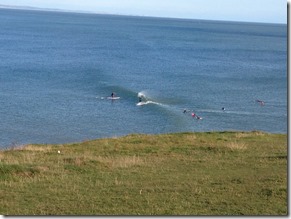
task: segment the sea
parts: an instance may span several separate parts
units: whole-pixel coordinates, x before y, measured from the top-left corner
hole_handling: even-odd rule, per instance
[[[185,132],[239,131],[261,131],[271,133],[287,133],[287,24],[253,23],[127,16],[26,10],[0,9],[0,148],[7,148],[29,144],[59,144],[84,141],[101,138],[113,138],[131,134],[155,134]],[[120,99],[110,100],[112,93]]]

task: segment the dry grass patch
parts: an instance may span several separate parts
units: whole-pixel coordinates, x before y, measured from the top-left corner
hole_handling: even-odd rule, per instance
[[[188,141],[193,141],[197,139],[197,136],[195,135],[186,135],[186,136],[185,140]]]
[[[267,134],[262,132],[256,131],[252,131],[254,132],[239,132],[235,133],[235,137],[239,139],[240,138],[252,137],[257,136],[264,136]]]
[[[248,137],[250,136],[250,133],[242,132],[237,132],[239,133],[235,133],[235,137],[238,139]]]
[[[40,151],[44,152],[51,151],[51,146],[40,146],[30,145],[26,145],[21,148],[20,149],[20,150],[33,151]]]
[[[244,143],[238,142],[234,141],[236,142],[232,142],[226,143],[226,144],[225,146],[230,149],[233,150],[243,150],[247,149],[247,145]]]

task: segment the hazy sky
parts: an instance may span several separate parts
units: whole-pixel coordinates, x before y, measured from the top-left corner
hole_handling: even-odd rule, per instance
[[[199,19],[218,20],[245,21],[256,22],[279,23],[287,23],[287,0],[0,0],[0,4],[20,6],[26,6],[50,8],[79,11],[87,11],[101,13],[150,16],[166,17],[189,18]]]

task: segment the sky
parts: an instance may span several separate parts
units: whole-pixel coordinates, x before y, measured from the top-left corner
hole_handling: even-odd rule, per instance
[[[96,13],[127,15],[149,16],[160,17],[184,18],[191,19],[222,20],[231,21],[261,22],[266,23],[287,23],[287,0],[0,0],[0,5],[21,6],[25,6],[45,8],[66,10],[79,11],[84,11]]]

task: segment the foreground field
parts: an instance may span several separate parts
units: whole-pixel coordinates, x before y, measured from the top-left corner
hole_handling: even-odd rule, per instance
[[[258,132],[209,132],[207,133],[184,133],[157,135],[133,135],[112,139],[102,139],[80,143],[59,145],[29,145],[15,149],[0,151],[0,215],[7,215],[287,215],[287,135],[262,133]]]

